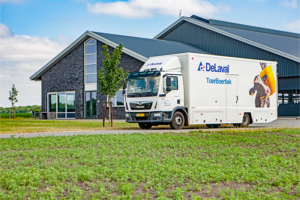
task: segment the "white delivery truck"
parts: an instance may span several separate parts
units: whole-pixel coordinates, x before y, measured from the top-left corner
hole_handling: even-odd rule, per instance
[[[252,123],[267,123],[277,119],[277,108],[278,102],[277,93],[277,62],[247,59],[192,53],[183,53],[154,57],[150,57],[142,67],[139,72],[130,73],[126,81],[123,86],[123,94],[125,94],[125,114],[126,122],[131,123],[138,123],[141,129],[149,129],[153,126],[160,125],[169,125],[174,129],[180,129],[184,126],[205,124],[209,127],[217,128],[222,124],[232,124],[236,126],[247,126]]]

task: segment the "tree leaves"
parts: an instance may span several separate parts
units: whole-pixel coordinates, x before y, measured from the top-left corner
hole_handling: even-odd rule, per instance
[[[124,80],[128,75],[128,72],[124,72],[123,68],[119,67],[123,46],[124,45],[120,44],[114,50],[112,54],[112,56],[109,52],[109,50],[107,45],[103,45],[102,47],[103,47],[102,53],[105,57],[105,60],[102,61],[103,65],[103,68],[98,70],[98,83],[100,87],[100,92],[110,98],[114,97],[117,93],[121,87]]]

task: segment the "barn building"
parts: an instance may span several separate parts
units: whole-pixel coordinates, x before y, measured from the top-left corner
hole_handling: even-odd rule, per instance
[[[43,67],[30,77],[31,80],[40,81],[42,90],[41,97],[43,118],[53,119],[92,118],[103,118],[103,102],[107,101],[105,96],[99,93],[99,87],[97,83],[97,72],[102,66],[102,61],[104,58],[101,52],[104,44],[108,45],[111,52],[120,42],[124,47],[120,67],[122,67],[130,72],[138,71],[144,63],[149,57],[156,56],[188,52],[217,55],[263,60],[278,61],[277,73],[278,77],[278,101],[279,105],[278,116],[300,116],[300,34],[264,28],[205,18],[194,15],[190,17],[182,17],[164,30],[152,39],[143,38],[87,31]],[[112,101],[114,106],[113,113],[114,118],[125,119],[124,98],[120,90]]]

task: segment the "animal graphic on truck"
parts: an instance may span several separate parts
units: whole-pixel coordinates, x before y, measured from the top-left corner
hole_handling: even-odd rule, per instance
[[[184,53],[182,54],[177,54],[153,57],[149,58],[142,67],[139,72],[130,73],[123,86],[124,94],[126,95],[125,108],[125,114],[126,122],[131,123],[138,123],[142,129],[148,129],[153,126],[162,125],[169,125],[175,129],[179,129],[184,126],[191,125],[205,124],[210,127],[218,127],[222,124],[233,124],[236,126],[247,126],[252,123],[267,123],[277,119],[277,79],[276,72],[277,62],[256,60],[192,53]]]

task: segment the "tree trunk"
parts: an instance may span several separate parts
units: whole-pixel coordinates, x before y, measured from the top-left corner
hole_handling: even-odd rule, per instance
[[[110,104],[111,100],[111,97],[109,95],[109,126],[111,126],[111,108]]]

